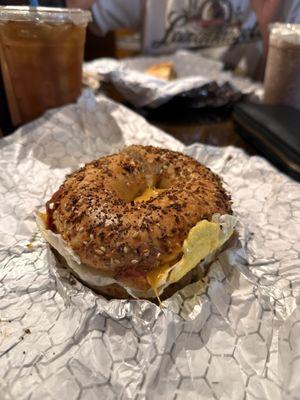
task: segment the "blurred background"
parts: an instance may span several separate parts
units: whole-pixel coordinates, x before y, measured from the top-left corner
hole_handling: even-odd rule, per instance
[[[108,58],[124,61],[123,66],[135,69],[141,56],[149,59],[155,68],[150,73],[161,79],[157,73],[167,74],[170,81],[177,75],[173,65],[161,65],[159,56],[174,60],[173,56],[177,50],[186,49],[200,56],[199,63],[203,62],[203,72],[200,63],[194,70],[199,72],[199,76],[205,74],[205,59],[215,63],[215,69],[222,76],[223,71],[231,71],[227,76],[230,85],[217,95],[231,98],[227,105],[208,107],[196,106],[204,96],[201,91],[184,94],[185,98],[175,98],[165,106],[154,109],[136,106],[121,95],[111,83],[102,82],[98,91],[127,106],[145,117],[148,121],[169,133],[186,144],[198,142],[219,146],[235,145],[242,148],[251,154],[262,154],[286,172],[297,178],[300,174],[299,110],[300,104],[300,27],[300,0],[283,1],[277,0],[185,0],[181,2],[170,0],[157,1],[153,0],[39,0],[39,6],[70,8],[78,8],[91,11],[92,20],[87,27],[83,62]],[[10,134],[20,125],[12,121],[2,75],[0,73],[0,136]],[[251,87],[251,82],[255,82],[254,96],[247,97],[241,89],[241,96],[233,97],[229,87],[237,82],[244,83],[239,87]],[[274,23],[293,24],[284,34],[279,31],[270,41],[269,32]],[[28,1],[14,0],[1,0],[0,5],[28,5]],[[182,64],[188,60],[178,56],[177,61]],[[216,88],[212,85],[209,89],[216,92]],[[190,60],[197,60],[191,56]]]

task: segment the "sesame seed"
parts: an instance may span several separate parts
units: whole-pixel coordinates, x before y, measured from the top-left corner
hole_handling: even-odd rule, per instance
[[[138,262],[138,260],[134,259],[130,262],[133,264],[137,264]]]
[[[124,253],[128,253],[129,250],[127,246],[124,246]]]
[[[92,234],[90,234],[90,239],[93,240],[94,239],[94,235]]]
[[[132,238],[137,238],[139,234],[138,232],[134,232],[132,235]]]
[[[95,252],[100,255],[104,254],[103,253],[100,249],[95,249]]]
[[[156,256],[156,258],[160,258],[161,254],[162,253],[158,253]]]
[[[101,246],[100,249],[102,252],[105,252],[106,250],[107,249],[103,246]]]

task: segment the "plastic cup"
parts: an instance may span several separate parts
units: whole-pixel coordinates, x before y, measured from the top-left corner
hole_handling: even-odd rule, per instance
[[[27,122],[39,116],[47,109],[64,105],[75,101],[81,92],[82,84],[82,67],[86,27],[92,16],[89,12],[75,9],[68,9],[36,7],[0,7],[0,55],[2,72],[7,99],[13,125],[17,126]]]
[[[268,104],[285,104],[300,109],[300,24],[289,24],[277,23],[270,26],[270,35],[268,57],[267,61],[264,86],[265,86],[265,102]]]

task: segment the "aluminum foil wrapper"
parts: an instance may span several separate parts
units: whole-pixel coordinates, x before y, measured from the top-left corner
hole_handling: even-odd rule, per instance
[[[136,107],[143,107],[156,108],[175,99],[185,101],[183,106],[188,106],[187,97],[190,102],[190,107],[195,108],[224,106],[233,104],[242,94],[253,95],[260,98],[262,94],[262,86],[245,78],[238,78],[231,73],[222,70],[223,66],[221,62],[206,58],[196,53],[185,51],[179,51],[173,55],[153,57],[145,56],[130,58],[120,61],[108,58],[102,58],[86,64],[84,69],[85,75],[93,78],[97,77],[107,83],[111,83],[127,101]],[[159,79],[145,73],[148,67],[164,61],[172,61],[178,78],[170,81]]]
[[[300,186],[259,157],[249,157],[242,150],[231,147],[217,148],[197,144],[187,147],[147,123],[142,117],[104,97],[94,98],[91,92],[85,92],[76,104],[48,112],[44,117],[22,128],[12,136],[1,140],[0,220],[0,398],[24,400],[57,399],[203,399],[297,399],[300,392],[299,368],[300,364],[300,244]],[[221,175],[233,198],[234,211],[239,220],[239,240],[233,238],[233,243],[218,256],[205,278],[189,285],[164,302],[163,309],[146,300],[107,300],[83,285],[58,266],[50,248],[37,231],[35,219],[36,213],[69,173],[83,163],[117,150],[123,146],[132,143],[151,144],[185,152]]]

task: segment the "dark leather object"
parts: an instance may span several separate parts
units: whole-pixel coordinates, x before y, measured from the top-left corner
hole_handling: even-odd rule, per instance
[[[282,105],[270,105],[247,102],[241,102],[234,107],[233,116],[237,126],[240,135],[270,161],[282,171],[288,174],[295,179],[300,181],[300,110],[290,107]]]

